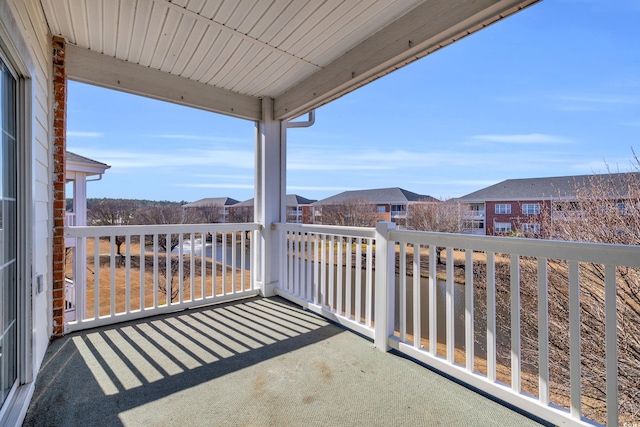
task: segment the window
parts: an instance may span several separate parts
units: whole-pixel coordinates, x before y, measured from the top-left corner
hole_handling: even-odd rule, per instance
[[[17,338],[18,318],[17,314],[18,302],[18,265],[17,202],[17,164],[16,93],[17,81],[4,62],[0,58],[0,133],[2,137],[0,141],[0,320],[0,407],[4,402],[17,379],[18,365],[18,342]]]
[[[509,233],[511,230],[511,223],[496,222],[494,225],[494,232],[497,233]]]
[[[534,204],[523,204],[522,207],[522,213],[526,215],[535,215],[540,214],[540,206],[539,202]]]
[[[495,213],[498,214],[511,214],[511,204],[496,204],[495,207]]]
[[[615,204],[616,205],[618,209],[621,214],[627,214],[627,209],[625,203],[619,202]]]
[[[404,205],[392,205],[391,207],[391,211],[394,212],[403,212],[406,210],[406,206]]]
[[[386,206],[382,205],[383,206],[377,206],[377,213],[381,214],[386,213]]]
[[[522,225],[522,232],[526,234],[536,234],[536,235],[540,233],[540,224],[534,223],[525,223],[523,224]]]

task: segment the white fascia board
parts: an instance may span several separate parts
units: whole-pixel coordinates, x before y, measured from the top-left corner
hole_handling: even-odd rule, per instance
[[[91,165],[86,163],[66,162],[66,168],[68,172],[76,172],[83,173],[86,175],[91,175],[102,174],[112,166],[106,165],[102,166],[98,165]]]
[[[541,0],[428,0],[382,29],[325,67],[276,98],[275,103],[275,118],[289,120],[320,106],[376,79],[435,51]]]
[[[259,120],[261,115],[260,99],[225,90],[212,86],[115,58],[67,43],[66,48],[66,69],[68,78],[72,80],[143,96],[222,114],[255,121]]]

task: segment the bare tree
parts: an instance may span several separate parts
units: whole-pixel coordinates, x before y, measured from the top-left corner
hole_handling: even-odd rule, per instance
[[[640,163],[637,163],[635,173],[595,175],[586,181],[575,184],[575,199],[555,203],[551,212],[541,214],[541,237],[562,240],[631,245],[640,246]],[[582,386],[584,415],[603,424],[606,420],[606,401],[605,330],[604,265],[580,262],[580,298]],[[633,422],[640,416],[640,272],[638,268],[618,267],[616,272],[618,355],[618,391],[620,423]],[[552,382],[550,391],[560,400],[568,401],[570,392],[569,379],[569,267],[567,261],[547,260],[549,302],[548,306],[549,352]],[[522,369],[535,375],[537,371],[538,333],[537,304],[537,272],[540,267],[536,259],[522,258],[520,262],[521,275]],[[509,262],[496,269],[498,311],[509,312]],[[497,357],[509,360],[509,345],[498,346],[505,353]],[[509,329],[509,319],[499,319],[499,327]],[[480,274],[477,284],[482,288],[484,280]],[[483,296],[476,300],[483,305]]]
[[[350,199],[339,203],[319,205],[322,214],[316,217],[320,219],[320,223],[326,225],[352,226],[359,227],[374,227],[378,219],[378,215],[376,211],[376,206],[365,199]]]
[[[137,201],[124,199],[103,199],[96,203],[93,203],[88,211],[88,220],[89,224],[99,226],[110,225],[108,226],[125,225],[130,225],[135,223],[135,215],[139,205]],[[116,236],[115,241],[117,248],[117,254],[121,256],[121,246],[125,241],[124,236]]]
[[[180,260],[175,256],[171,256],[168,262],[170,263],[169,269],[170,279],[170,299],[173,303],[179,295],[180,291]],[[168,291],[167,286],[167,270],[166,265],[161,262],[158,271],[160,276],[160,280],[158,280],[158,291],[166,296]],[[190,267],[190,263],[183,263],[182,280],[182,289],[187,289],[191,272]],[[149,268],[153,268],[153,260],[150,260]]]
[[[184,208],[184,223],[192,223],[197,224],[201,223],[208,224],[223,222],[224,218],[223,217],[224,207],[219,204],[212,203],[200,206],[188,208]]]
[[[183,209],[178,205],[161,205],[157,206],[150,206],[138,209],[136,212],[136,223],[149,225],[156,224],[182,224],[184,220]],[[175,234],[162,234],[158,235],[158,246],[162,249],[172,251],[179,243],[179,233]],[[153,236],[146,236],[147,244],[152,243]]]
[[[407,214],[407,228],[414,230],[439,232],[460,233],[463,220],[461,211],[458,203],[450,200],[439,202],[425,202],[412,204]],[[441,255],[442,248],[437,246],[436,251],[438,264],[442,264]]]
[[[238,206],[230,208],[229,218],[229,222],[236,223],[249,223],[254,221],[254,206]]]

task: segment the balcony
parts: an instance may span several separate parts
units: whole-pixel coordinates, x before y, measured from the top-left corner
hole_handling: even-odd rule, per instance
[[[392,219],[401,218],[406,218],[407,216],[406,214],[406,210],[391,210],[391,217]]]
[[[473,220],[471,219],[476,220],[485,219],[486,215],[486,214],[485,210],[468,210],[467,213],[468,219]]]
[[[533,422],[492,401],[496,399],[553,424],[589,425],[594,421],[612,426],[630,419],[624,404],[629,385],[618,373],[618,353],[624,331],[615,313],[621,297],[621,273],[638,278],[640,259],[638,247],[404,231],[382,221],[375,229],[289,224],[274,225],[281,252],[266,259],[278,267],[279,279],[272,298],[257,298],[261,284],[259,257],[261,229],[257,224],[106,227],[67,227],[65,237],[76,240],[75,263],[84,263],[90,278],[74,277],[76,317],[64,326],[69,335],[51,345],[25,425],[37,425],[44,413],[65,425],[139,425],[157,422],[206,424],[220,419],[222,424],[280,425],[352,422],[375,425],[444,420],[449,424],[523,425]],[[595,303],[603,315],[599,336],[583,336],[586,300],[594,268],[602,279]],[[586,352],[596,352],[598,361],[585,367]],[[458,381],[481,391],[489,399],[460,386]],[[173,250],[161,242],[178,242]],[[82,383],[83,394],[71,391]],[[456,381],[432,373],[432,368]]]
[[[531,426],[539,424],[399,355],[375,351],[369,341],[323,318],[276,297],[267,299],[252,298],[74,333],[52,343],[39,378],[39,383],[24,425],[105,426],[140,425],[354,425],[390,425],[431,424],[446,420],[447,425],[466,425],[470,419],[481,420],[483,425],[508,425]]]

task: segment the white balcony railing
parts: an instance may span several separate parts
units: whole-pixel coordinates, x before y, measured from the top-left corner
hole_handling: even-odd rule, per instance
[[[620,277],[637,282],[640,270],[640,247],[630,246],[476,236],[395,230],[390,223],[378,223],[377,229],[285,224],[277,224],[285,250],[280,257],[281,274],[278,294],[372,338],[379,349],[393,348],[505,401],[555,424],[591,425],[590,417],[605,425],[618,425],[618,317],[616,302]],[[594,314],[603,322],[596,335],[591,329],[588,336],[581,335],[592,326],[585,317]],[[591,351],[599,353],[593,359],[583,359]],[[441,252],[444,265],[438,265],[437,251]],[[592,313],[584,312],[588,305],[596,307]]]
[[[65,225],[68,226],[75,226],[76,224],[76,220],[75,222],[76,216],[77,215],[73,212],[66,211],[65,216],[66,220]]]
[[[64,321],[67,332],[144,317],[198,305],[257,295],[254,283],[255,247],[260,228],[258,224],[200,224],[192,225],[107,226],[65,227],[65,238],[75,240],[73,260],[66,273],[75,292],[67,305],[75,309],[75,315]]]
[[[276,229],[281,231],[282,244],[285,249],[280,258],[280,284],[278,293],[311,310],[349,327],[367,337],[374,339],[373,317],[374,313],[373,289],[374,285],[374,250],[375,230],[367,228],[323,226],[287,224],[278,224]]]
[[[268,262],[278,262],[280,277],[276,293],[374,340],[376,347],[384,350],[393,348],[511,404],[558,425],[589,425],[593,419],[605,425],[618,425],[619,404],[629,398],[622,383],[618,394],[619,378],[635,376],[625,364],[624,377],[618,377],[618,333],[624,334],[619,311],[624,283],[638,283],[640,268],[640,247],[436,233],[396,230],[393,223],[379,222],[376,229],[276,223],[275,229],[283,250]],[[65,237],[76,240],[72,302],[76,319],[65,322],[67,332],[162,313],[192,306],[255,295],[256,248],[261,226],[254,224],[103,227],[67,227]],[[599,316],[601,324],[595,328],[587,316]],[[174,240],[175,250],[163,243]]]
[[[465,213],[465,215],[471,219],[484,219],[486,215],[485,210],[470,210]]]

